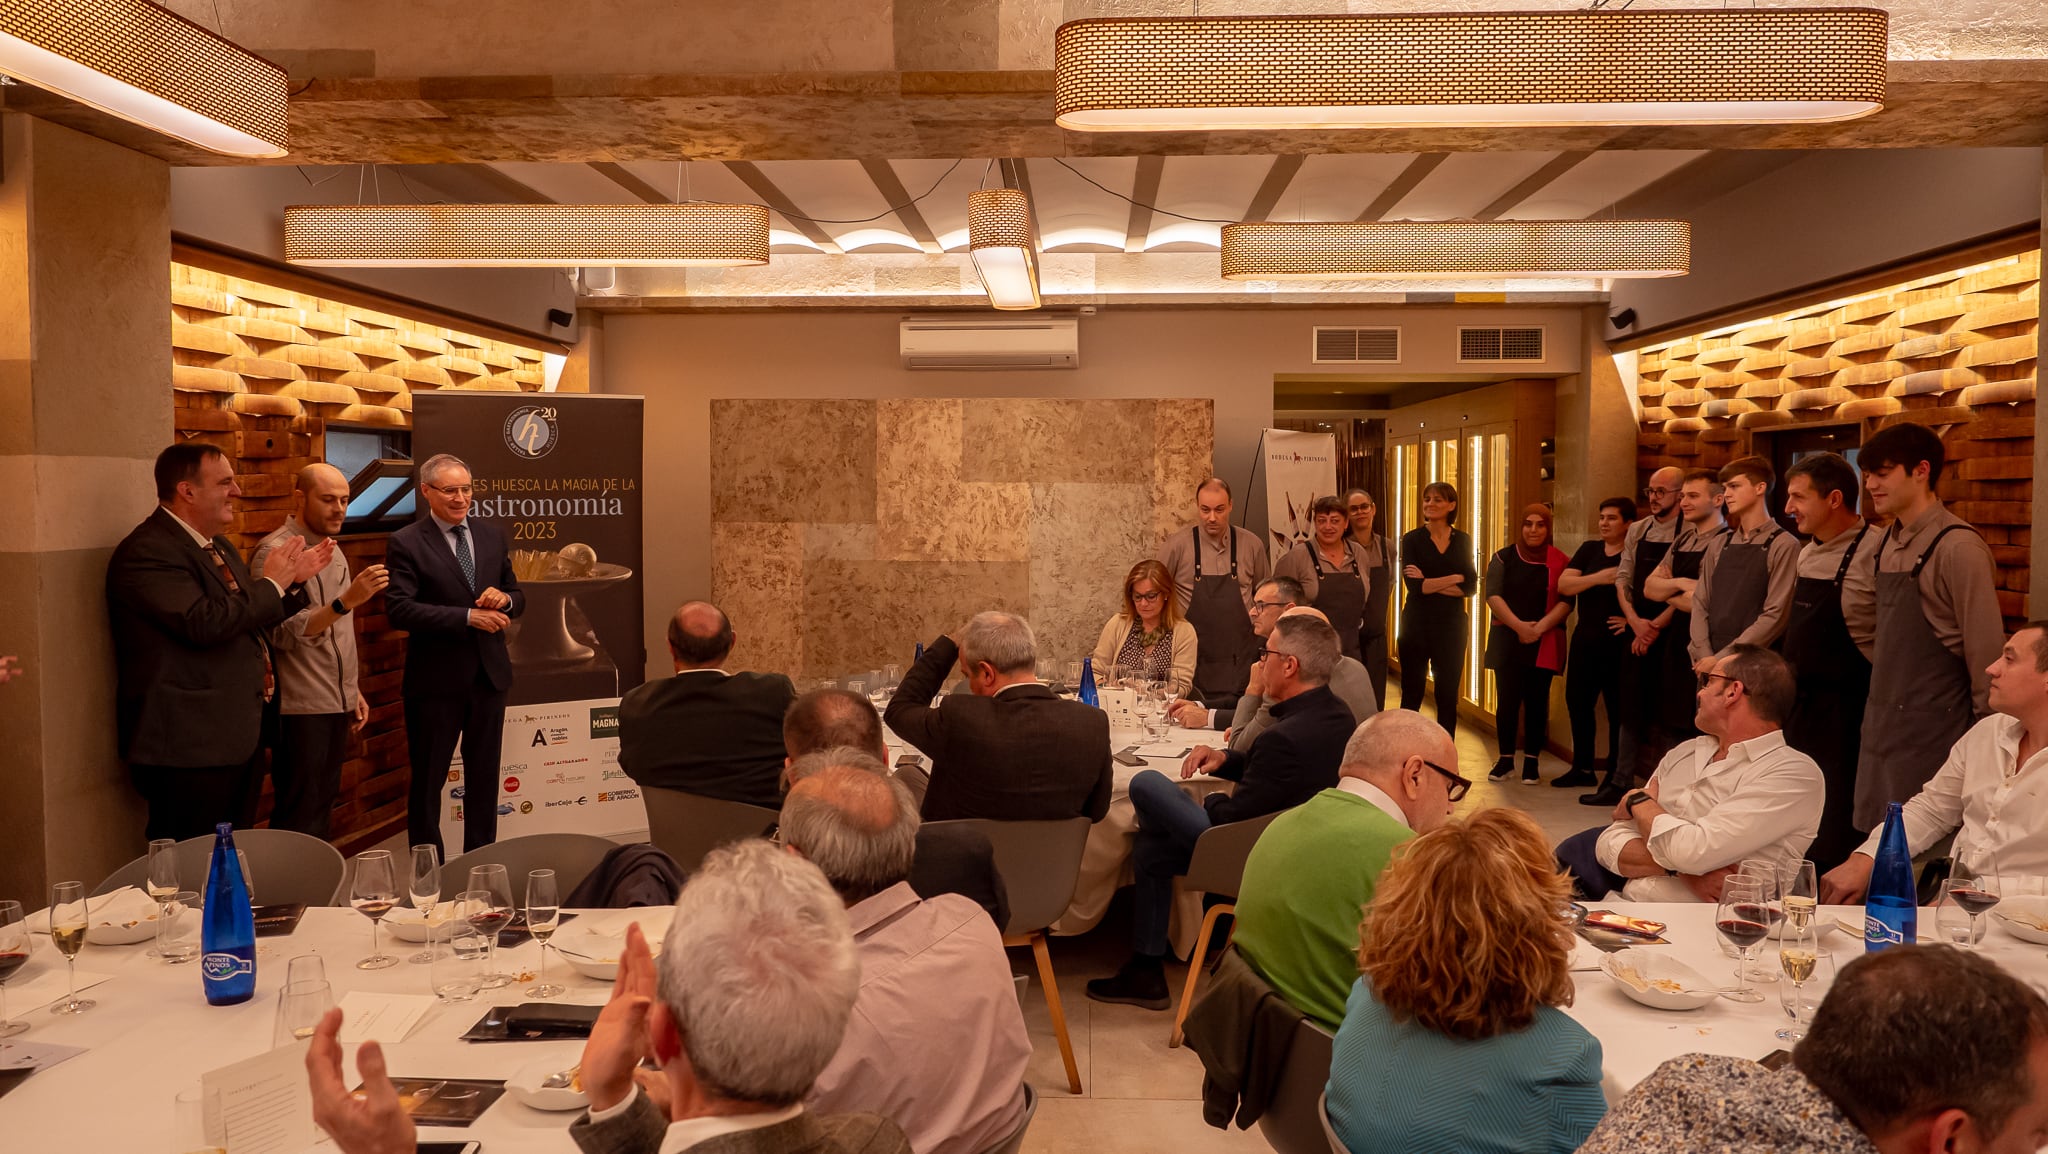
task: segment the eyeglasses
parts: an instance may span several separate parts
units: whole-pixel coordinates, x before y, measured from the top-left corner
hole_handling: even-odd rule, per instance
[[[1273,602],[1258,600],[1254,600],[1250,607],[1253,614],[1287,607],[1289,603]]]
[[[1659,497],[1673,495],[1679,491],[1661,487],[1649,487],[1644,490],[1646,495],[1654,497]]]
[[[441,486],[429,484],[426,487],[445,496],[451,497],[458,496],[470,496],[473,492],[473,485],[447,486]]]
[[[1270,647],[1262,647],[1258,655],[1261,660],[1267,657],[1286,658],[1298,660],[1300,659],[1295,655],[1281,651],[1271,649]]]
[[[1162,592],[1155,591],[1151,593],[1130,593],[1131,599],[1137,603],[1152,603],[1160,601],[1163,596]]]
[[[1353,505],[1348,507],[1348,512],[1353,513],[1368,512],[1373,510],[1375,506],[1368,504]]]
[[[1423,758],[1424,764],[1445,777],[1450,783],[1447,788],[1448,800],[1454,804],[1463,799],[1472,787],[1472,782],[1453,771]]]
[[[1695,675],[1699,689],[1707,689],[1715,679],[1726,680],[1739,685],[1739,680],[1730,676],[1714,672],[1706,672]]]

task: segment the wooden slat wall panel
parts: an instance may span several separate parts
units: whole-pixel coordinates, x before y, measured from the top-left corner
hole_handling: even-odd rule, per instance
[[[295,474],[306,465],[324,458],[324,434],[328,421],[410,428],[411,391],[460,383],[475,388],[539,391],[543,376],[540,352],[183,264],[172,264],[174,430],[178,437],[215,443],[233,458],[243,498],[229,536],[247,555],[264,535],[282,524],[291,509]],[[380,597],[353,614],[361,658],[361,686],[372,706],[371,720],[345,758],[332,839],[348,854],[402,830],[409,773],[400,695],[405,635],[389,626]],[[354,571],[384,561],[384,536],[347,538],[342,547]]]
[[[1945,503],[1984,534],[1998,560],[2000,600],[2010,627],[2026,620],[2041,259],[2036,250],[1760,321],[1727,335],[1684,337],[1639,351],[1637,363],[1644,406],[1637,461],[1643,476],[1663,466],[1714,468],[1754,450],[1754,433],[1857,421],[1864,436],[1899,420],[1926,423],[1941,433],[1951,460],[1939,488]]]

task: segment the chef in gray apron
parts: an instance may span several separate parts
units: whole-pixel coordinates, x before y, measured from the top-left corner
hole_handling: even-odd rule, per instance
[[[1765,605],[1769,582],[1768,555],[1771,543],[1785,531],[1775,526],[1762,542],[1738,544],[1731,539],[1721,545],[1713,572],[1705,607],[1711,652],[1718,653],[1734,642],[1760,615]],[[1697,574],[1704,551],[1692,561],[1693,576]],[[1673,577],[1680,576],[1675,558]]]
[[[1666,748],[1699,734],[1695,721],[1697,710],[1697,683],[1687,643],[1691,633],[1691,613],[1675,611],[1669,627],[1661,637],[1667,644],[1659,677],[1660,708],[1654,718],[1669,740]],[[1679,548],[1698,535],[1689,525],[1677,538],[1667,556],[1670,578],[1698,580],[1705,549],[1689,550]],[[1718,534],[1729,531],[1724,527],[1714,531]]]
[[[1826,798],[1818,831],[1806,854],[1822,874],[1828,872],[1858,848],[1864,836],[1856,831],[1851,820],[1861,731],[1873,667],[1852,638],[1842,609],[1842,586],[1871,528],[1865,523],[1849,545],[1834,577],[1798,577],[1781,650],[1796,672],[1795,708],[1782,726],[1786,743],[1816,761],[1826,780]]]
[[[1862,726],[1852,819],[1857,829],[1868,831],[1882,821],[1887,802],[1910,800],[1941,766],[1953,745],[1974,722],[1973,683],[1969,665],[1942,643],[1923,612],[1919,576],[1945,535],[1968,527],[1954,523],[1935,535],[1910,571],[1876,573],[1876,621],[1870,689]],[[1887,548],[1897,531],[1896,523],[1887,532]]]
[[[1380,563],[1367,573],[1365,606],[1359,635],[1360,659],[1365,668],[1379,708],[1386,708],[1385,701],[1389,659],[1387,630],[1389,597],[1395,580],[1393,559],[1394,550],[1386,537],[1375,535]]]
[[[1318,580],[1318,592],[1310,604],[1322,612],[1337,633],[1344,656],[1360,660],[1359,636],[1368,603],[1367,580],[1363,573],[1356,553],[1351,550],[1347,539],[1347,551],[1350,555],[1349,570],[1326,569],[1314,541],[1305,543]]]
[[[1238,535],[1230,532],[1230,570],[1223,574],[1204,574],[1199,526],[1188,529],[1194,545],[1194,580],[1184,616],[1197,632],[1197,660],[1193,684],[1202,701],[1212,708],[1226,709],[1243,693],[1248,681],[1256,639],[1238,580]]]
[[[1613,807],[1634,783],[1634,777],[1644,760],[1642,749],[1652,742],[1650,730],[1660,714],[1662,673],[1668,648],[1683,643],[1673,632],[1679,615],[1675,613],[1671,625],[1661,631],[1642,656],[1624,652],[1621,698],[1624,717],[1619,741],[1606,777],[1593,793],[1580,796],[1580,804]],[[1636,537],[1630,563],[1635,585],[1629,592],[1630,602],[1639,616],[1651,620],[1662,613],[1665,602],[1650,597],[1641,589],[1646,577],[1655,572],[1672,546],[1672,541],[1652,541],[1645,535]]]

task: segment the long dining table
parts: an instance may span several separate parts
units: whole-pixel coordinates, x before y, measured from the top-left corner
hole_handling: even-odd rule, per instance
[[[98,1005],[80,1016],[59,1016],[17,998],[8,1009],[32,1029],[5,1042],[82,1047],[84,1052],[50,1069],[37,1071],[0,1099],[0,1130],[8,1150],[168,1151],[176,1093],[195,1087],[201,1073],[258,1055],[268,1049],[287,958],[320,954],[338,1000],[351,991],[429,994],[428,966],[405,963],[384,970],[358,971],[353,963],[369,953],[369,924],[351,908],[310,908],[292,935],[259,939],[256,996],[233,1008],[206,1005],[196,964],[169,965],[146,955],[149,945],[86,946],[78,960],[81,970],[110,976],[86,992]],[[1773,1034],[1788,1022],[1774,985],[1760,1004],[1718,1000],[1686,1013],[1653,1010],[1628,999],[1607,974],[1588,969],[1574,973],[1577,994],[1569,1012],[1602,1041],[1608,1095],[1615,1099],[1669,1058],[1695,1051],[1759,1058],[1787,1044]],[[393,1076],[502,1079],[537,1061],[573,1065],[581,1049],[577,1040],[469,1044],[458,1037],[491,1006],[521,1003],[523,982],[468,1002],[436,1005],[402,1041],[385,1047]],[[487,1153],[572,1151],[566,1129],[576,1114],[537,1111],[506,1095],[467,1128],[422,1128],[422,1138],[478,1139]],[[1660,947],[1716,982],[1733,978],[1733,965],[1718,949],[1711,906],[1604,903],[1600,907],[1667,922],[1670,944]],[[2048,978],[2048,951],[1989,927],[1981,947],[1987,957],[2029,981]],[[563,1002],[597,1004],[608,997],[609,983],[578,974],[554,959],[549,977],[567,987]],[[29,963],[8,984],[19,987],[64,966],[46,936],[37,935]],[[538,945],[529,942],[499,954],[507,969],[531,973],[539,965]],[[1844,964],[1863,950],[1863,942],[1837,930],[1820,944]],[[1822,917],[1860,918],[1860,908],[1822,907]],[[1933,910],[1921,912],[1923,940],[1933,934]],[[387,940],[385,946],[405,958],[418,948]],[[354,1046],[345,1046],[352,1081]],[[1774,961],[1773,945],[1766,943],[1760,955]]]

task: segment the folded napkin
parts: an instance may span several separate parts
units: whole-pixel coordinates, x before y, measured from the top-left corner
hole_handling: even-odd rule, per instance
[[[129,926],[144,922],[153,922],[158,912],[158,903],[140,888],[130,886],[87,899],[89,926]],[[28,916],[25,921],[32,933],[50,933],[50,911],[46,908]]]

